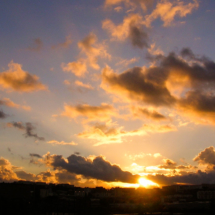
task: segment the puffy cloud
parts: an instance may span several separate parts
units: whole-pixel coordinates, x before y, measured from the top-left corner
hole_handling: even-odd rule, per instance
[[[155,68],[148,71],[143,69],[139,67],[135,67],[124,72],[120,74],[116,74],[110,67],[105,67],[102,72],[102,80],[101,87],[105,90],[111,93],[117,94],[122,97],[127,98],[138,101],[144,103],[148,103],[157,106],[162,105],[169,106],[175,103],[175,99],[170,93],[165,85],[164,78],[159,75],[157,69]],[[151,75],[156,72],[158,76],[153,80],[147,76]],[[149,71],[152,71],[151,74]],[[161,79],[158,78],[161,77]]]
[[[152,22],[159,17],[164,23],[164,25],[165,27],[170,25],[175,18],[177,16],[181,17],[185,17],[186,15],[191,13],[193,10],[198,8],[199,7],[199,3],[198,0],[193,0],[193,3],[187,3],[187,4],[182,1],[173,1],[171,2],[167,0],[161,0],[156,6],[156,7],[151,14],[146,16],[145,19],[145,25],[149,27],[151,23]]]
[[[71,142],[59,141],[55,140],[51,140],[51,141],[46,142],[50,144],[65,145],[78,145],[78,144],[72,141]]]
[[[70,155],[67,159],[64,158],[60,155],[50,155],[48,152],[44,157],[43,162],[48,166],[50,166],[56,169],[62,169],[66,170],[71,173],[76,173],[74,174],[82,175],[88,178],[88,177],[108,182],[114,182],[118,181],[130,183],[136,183],[139,177],[139,175],[133,175],[129,172],[123,171],[119,166],[115,165],[112,164],[100,156],[90,159],[80,156],[78,156],[74,154]]]
[[[79,77],[83,77],[87,71],[87,68],[86,63],[83,59],[79,59],[78,61],[71,62],[65,65],[66,64],[62,64],[62,67],[63,71],[70,72],[71,72],[77,76]]]
[[[33,45],[29,47],[28,46],[28,50],[32,51],[36,51],[36,52],[40,51],[43,47],[43,43],[41,39],[39,38],[37,38],[33,40]]]
[[[86,104],[82,104],[75,106],[69,105],[65,105],[64,108],[65,109],[63,113],[60,115],[65,116],[72,118],[82,117],[86,118],[90,121],[98,120],[102,121],[110,119],[111,116],[116,116],[117,114],[115,110],[112,105],[109,105],[105,103],[103,103],[99,106],[93,106]]]
[[[15,167],[11,165],[11,163],[6,159],[1,157],[0,160],[0,182],[11,182],[17,180],[18,180],[18,178],[16,174],[14,173],[14,169]]]
[[[135,67],[125,71],[120,74],[116,73],[107,66],[102,70],[102,80],[101,87],[109,93],[117,95],[125,101],[128,102],[134,101],[146,105],[151,105],[161,107],[173,107],[178,113],[188,117],[195,121],[202,123],[210,123],[215,124],[214,116],[215,112],[214,106],[215,102],[215,75],[214,70],[215,66],[215,62],[204,56],[200,57],[196,55],[189,49],[185,48],[178,55],[173,52],[165,56],[161,54],[150,57],[154,61],[154,65],[148,68]]]
[[[141,48],[148,47],[148,36],[146,32],[142,27],[142,17],[138,14],[133,14],[124,18],[123,23],[116,26],[111,20],[107,19],[103,21],[102,25],[103,29],[107,30],[111,35],[114,39],[122,40],[122,41],[128,38],[129,38],[133,46]]]
[[[131,109],[132,112],[134,116],[141,119],[141,118],[146,117],[150,119],[156,120],[160,121],[158,120],[166,120],[167,118],[165,116],[158,112],[154,110],[152,110],[145,108],[132,106]]]
[[[185,94],[185,97],[180,100],[179,104],[181,109],[186,112],[189,116],[194,117],[196,116],[201,118],[197,121],[204,123],[211,123],[215,124],[215,95],[211,92],[207,92],[205,93],[201,91],[197,90],[195,91],[190,91]]]
[[[36,140],[43,141],[46,139],[44,137],[40,137],[35,133],[33,133],[33,130],[36,128],[29,122],[25,123],[25,126],[23,123],[19,122],[10,122],[12,123],[7,123],[8,128],[9,127],[13,127],[17,128],[21,130],[25,130],[26,133],[24,134],[26,138],[29,137],[34,137]]]
[[[193,160],[199,162],[200,164],[204,164],[215,165],[215,149],[212,145],[211,147],[209,147],[200,152]]]
[[[12,61],[7,65],[9,66],[9,70],[0,73],[0,84],[3,88],[10,89],[21,92],[29,92],[41,90],[45,90],[48,88],[37,80],[40,78],[35,75],[32,75],[29,73],[22,70],[22,65],[15,63]]]
[[[104,144],[122,143],[122,138],[128,136],[136,136],[145,134],[146,133],[142,130],[125,131],[121,130],[124,128],[122,127],[117,128],[106,123],[107,124],[105,124],[98,123],[93,126],[89,127],[88,130],[78,134],[78,138],[79,137],[90,139],[93,139],[99,141],[93,146],[98,146]]]
[[[65,41],[62,43],[56,44],[58,45],[54,45],[53,44],[52,49],[67,48],[72,44],[72,41],[71,36],[67,36]]]
[[[159,168],[164,169],[175,169],[177,164],[175,164],[177,163],[170,159],[163,159],[164,165],[159,165]]]
[[[88,59],[89,65],[93,68],[98,70],[100,67],[97,62],[97,58],[100,57],[106,57],[110,58],[111,57],[107,52],[104,45],[101,44],[97,44],[97,37],[94,33],[90,33],[90,34],[83,39],[83,40],[78,43],[78,47],[80,48],[82,52],[86,54]]]
[[[8,98],[2,98],[4,99],[0,100],[0,105],[4,105],[8,107],[17,108],[21,108],[27,110],[31,110],[31,107],[29,106],[23,106],[15,103]]]

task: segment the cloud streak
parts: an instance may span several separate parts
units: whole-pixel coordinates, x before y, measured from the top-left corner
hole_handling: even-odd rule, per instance
[[[33,131],[35,128],[30,122],[28,122],[24,124],[20,122],[10,122],[12,123],[7,123],[7,126],[10,127],[18,128],[20,130],[24,130],[25,132],[24,136],[27,138],[28,137],[32,137],[36,139],[37,140],[41,141],[45,141],[45,138],[43,137],[38,136],[35,132],[34,134]]]

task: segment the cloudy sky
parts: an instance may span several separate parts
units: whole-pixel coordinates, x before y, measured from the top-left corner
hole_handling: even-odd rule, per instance
[[[138,179],[142,177],[156,183],[160,186],[179,183],[188,184],[215,183],[215,150],[214,146],[215,130],[215,4],[214,0],[81,0],[38,0],[33,2],[25,0],[6,0],[1,2],[0,15],[1,34],[0,39],[0,143],[0,181],[26,180],[59,183],[69,183],[78,186],[106,186],[138,186]],[[141,180],[145,187],[147,181]]]

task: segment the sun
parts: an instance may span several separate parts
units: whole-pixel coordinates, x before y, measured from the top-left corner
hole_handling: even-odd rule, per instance
[[[155,183],[142,177],[141,178],[140,177],[138,181],[140,185],[140,186],[147,187],[153,187],[151,186],[155,187],[158,187],[158,184]]]

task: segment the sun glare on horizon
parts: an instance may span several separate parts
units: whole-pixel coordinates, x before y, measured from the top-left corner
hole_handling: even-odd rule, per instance
[[[158,184],[146,179],[142,177],[140,179],[139,177],[138,183],[139,181],[139,185],[147,188],[150,187],[159,187],[159,185]]]

